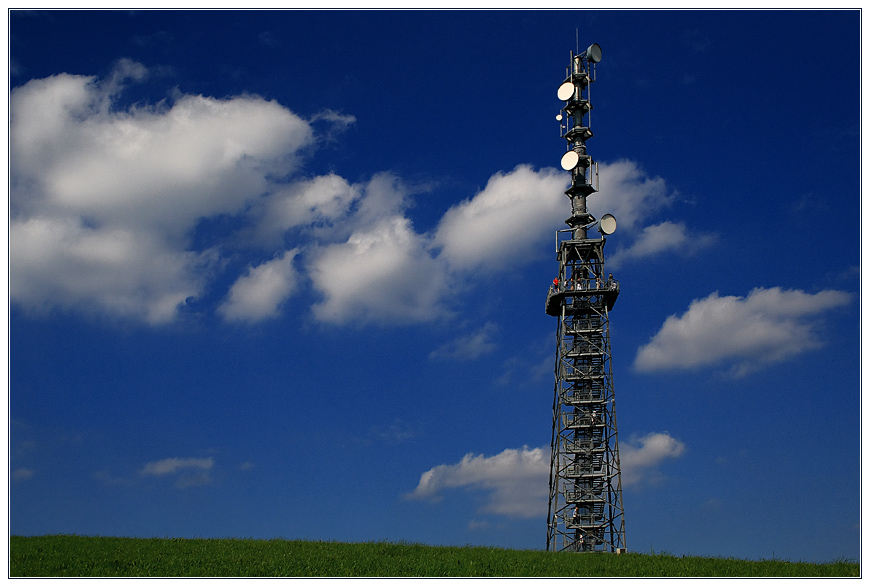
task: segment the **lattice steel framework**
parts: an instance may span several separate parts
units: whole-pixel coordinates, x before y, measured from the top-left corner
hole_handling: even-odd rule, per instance
[[[571,187],[565,192],[572,203],[572,216],[566,220],[569,228],[556,232],[556,250],[560,273],[546,296],[546,314],[558,317],[548,515],[547,549],[554,551],[599,551],[622,552],[626,549],[615,401],[611,362],[609,314],[619,294],[619,283],[608,273],[605,277],[604,254],[605,234],[613,230],[605,227],[603,216],[599,228],[602,238],[588,238],[587,231],[597,221],[586,209],[586,199],[598,190],[597,166],[586,151],[586,142],[592,135],[589,125],[590,102],[588,89],[595,78],[595,64],[601,57],[600,47],[593,45],[578,56],[572,52],[566,79],[559,89],[559,97],[566,102],[563,112],[568,118],[560,127],[569,147],[562,159],[563,168],[571,171]]]

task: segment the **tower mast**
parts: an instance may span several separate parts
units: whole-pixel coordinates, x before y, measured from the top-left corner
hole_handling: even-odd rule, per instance
[[[571,216],[565,221],[569,228],[556,232],[556,250],[560,273],[547,294],[546,313],[558,318],[549,490],[547,549],[554,551],[596,551],[622,552],[626,549],[615,401],[611,361],[609,314],[619,294],[619,284],[604,268],[604,238],[616,229],[616,220],[607,213],[598,221],[587,211],[586,198],[598,191],[598,166],[587,153],[586,141],[593,136],[590,127],[590,86],[595,80],[595,64],[601,60],[601,48],[594,44],[580,54],[571,53],[571,64],[557,94],[565,104],[559,116],[562,137],[567,140],[567,150],[561,160],[562,168],[571,172],[571,185],[565,193],[571,203]],[[588,238],[588,229],[597,224],[601,238]]]

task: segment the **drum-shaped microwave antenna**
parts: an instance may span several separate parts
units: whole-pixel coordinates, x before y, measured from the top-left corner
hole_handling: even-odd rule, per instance
[[[574,96],[575,92],[575,87],[573,83],[568,81],[560,85],[557,91],[557,95],[560,100],[566,101],[570,99]]]
[[[601,48],[596,42],[588,47],[586,51],[586,55],[587,59],[593,63],[600,62],[602,55]]]
[[[617,225],[616,219],[613,215],[609,214],[605,214],[599,221],[599,230],[602,234],[607,235],[614,233],[616,229]]]
[[[575,151],[571,150],[566,152],[561,159],[561,166],[564,170],[569,171],[575,168],[578,163],[580,158],[579,154]]]

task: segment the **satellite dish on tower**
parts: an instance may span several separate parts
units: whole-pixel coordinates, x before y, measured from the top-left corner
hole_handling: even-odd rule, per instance
[[[557,95],[560,100],[566,101],[570,99],[574,96],[575,91],[575,87],[572,82],[568,81],[559,86],[557,91]]]
[[[607,235],[614,233],[616,229],[617,225],[616,219],[613,215],[609,214],[605,214],[599,222],[599,230],[602,234]]]
[[[561,166],[564,170],[569,171],[575,168],[578,163],[580,158],[578,153],[572,150],[565,153],[561,159]]]
[[[588,60],[594,63],[600,62],[602,55],[600,46],[596,42],[587,48],[586,52],[586,56]]]

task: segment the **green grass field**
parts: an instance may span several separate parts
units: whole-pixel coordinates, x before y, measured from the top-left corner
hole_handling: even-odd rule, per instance
[[[434,577],[748,577],[860,577],[859,563],[835,562],[824,564],[799,563],[776,560],[748,561],[744,560],[644,554],[562,553],[477,547],[439,547],[389,542],[349,543],[282,540],[218,539],[140,539],[60,535],[32,537],[11,536],[10,541],[10,577],[146,577]]]

